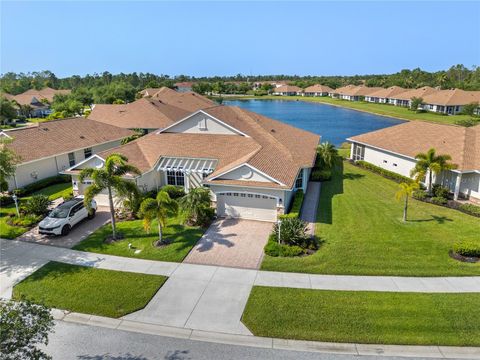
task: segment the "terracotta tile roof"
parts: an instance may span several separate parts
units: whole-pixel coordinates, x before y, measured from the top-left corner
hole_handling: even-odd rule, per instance
[[[218,164],[214,172],[208,177],[211,178],[244,163],[248,163],[262,172],[284,184],[283,186],[270,182],[262,184],[263,186],[289,188],[293,186],[300,168],[313,166],[316,153],[316,148],[320,140],[320,136],[288,125],[283,123],[237,107],[223,106],[214,106],[203,111],[246,134],[248,137],[243,136],[204,134],[174,133],[152,133],[126,145],[101,153],[105,156],[114,152],[119,152],[126,155],[130,162],[144,171],[150,170],[161,157],[168,156],[218,159]],[[214,180],[209,183],[218,183],[224,179]]]
[[[47,87],[43,89],[39,90],[32,89],[28,90],[23,93],[14,96],[14,100],[18,102],[19,104],[23,105],[31,103],[33,96],[39,101],[45,98],[48,102],[52,102],[55,94],[70,94],[72,90],[58,90]]]
[[[156,129],[165,127],[187,116],[191,112],[166,104],[159,100],[151,98],[142,98],[128,104],[99,104],[95,105],[88,119],[94,120],[119,127],[133,129],[137,128],[146,129]]]
[[[194,92],[178,92],[168,88],[164,87],[152,95],[151,97],[162,101],[163,103],[177,107],[187,111],[192,112],[196,111],[200,109],[211,107],[216,105],[215,102],[205,97]]]
[[[415,89],[409,89],[409,90],[396,95],[393,99],[406,100],[410,100],[414,97],[420,98],[419,97],[423,98],[428,95],[432,94],[439,91],[439,90],[433,88],[428,86],[426,86],[421,88]]]
[[[423,101],[427,104],[444,105],[465,105],[474,102],[480,102],[480,92],[472,91],[467,91],[459,89],[453,89],[451,90],[440,90],[430,94],[423,97]]]
[[[391,98],[396,96],[397,95],[409,90],[401,87],[396,86],[392,86],[387,88],[383,88],[380,90],[371,93],[368,95],[372,97],[383,98]]]
[[[332,92],[334,93],[343,95],[354,96],[366,96],[371,94],[382,89],[381,87],[369,87],[362,85],[357,86],[355,85],[348,85],[337,89]]]
[[[452,158],[452,162],[457,164],[459,170],[480,170],[480,125],[472,127],[464,127],[452,125],[437,124],[419,121],[413,121],[352,137],[350,141],[358,142],[413,158],[419,153],[427,152],[430,148],[434,148],[438,154],[449,154]]]
[[[38,126],[6,131],[7,135],[13,138],[12,144],[7,145],[11,148],[21,157],[22,163],[69,152],[111,141],[122,139],[132,134],[132,131],[109,125],[80,117],[57,120],[39,123]]]
[[[282,85],[272,90],[276,93],[285,92],[302,92],[302,89],[299,87],[291,85]]]
[[[319,93],[326,92],[328,93],[333,91],[333,89],[328,86],[317,84],[316,85],[310,86],[304,89],[304,92],[307,93],[311,92],[312,93]]]

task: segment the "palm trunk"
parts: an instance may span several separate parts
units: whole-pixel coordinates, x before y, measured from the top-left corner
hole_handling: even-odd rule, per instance
[[[111,220],[112,228],[112,236],[113,240],[116,240],[116,226],[114,208],[113,199],[112,194],[111,187],[107,187],[108,191],[109,203]]]
[[[404,210],[403,215],[403,222],[406,222],[407,221],[407,217],[408,201],[408,195],[406,195],[405,200]]]
[[[432,183],[433,179],[432,172],[433,171],[429,170],[429,182],[428,191],[431,196],[432,193]]]
[[[157,219],[158,224],[159,240],[159,244],[162,244],[163,242],[162,226],[160,221],[161,220]]]

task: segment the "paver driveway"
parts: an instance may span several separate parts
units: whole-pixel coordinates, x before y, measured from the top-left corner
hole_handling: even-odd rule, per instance
[[[263,249],[267,241],[268,236],[272,229],[273,224],[268,222],[234,219],[217,219],[209,228],[183,261],[189,263],[215,265],[241,268],[258,269],[261,263],[263,256]]]

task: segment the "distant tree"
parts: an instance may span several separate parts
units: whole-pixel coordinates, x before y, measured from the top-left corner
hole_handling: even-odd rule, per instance
[[[157,245],[164,245],[165,243],[163,239],[163,229],[167,224],[168,218],[176,216],[179,208],[178,203],[173,199],[171,199],[168,193],[164,191],[159,191],[155,199],[147,198],[140,204],[140,214],[143,218],[144,227],[146,231],[150,231],[154,219],[156,219],[158,228],[159,238]]]
[[[8,179],[15,175],[16,167],[20,160],[20,158],[13,150],[8,147],[8,144],[12,142],[12,139],[3,137],[0,137],[0,191],[8,191]]]
[[[19,115],[24,117],[27,118],[32,118],[33,108],[31,105],[27,104],[17,104]]]
[[[412,196],[412,195],[414,191],[419,189],[419,185],[418,182],[414,182],[408,183],[403,182],[399,184],[399,188],[395,195],[395,196],[398,202],[399,201],[403,198],[405,199],[403,215],[403,221],[405,222],[407,221],[408,201],[409,197]]]
[[[80,101],[76,100],[72,95],[66,95],[60,94],[62,95],[55,95],[51,107],[55,112],[61,113],[66,117],[70,116],[81,115],[83,112],[84,105]]]
[[[13,103],[4,97],[0,97],[0,124],[4,124],[13,119],[17,116],[17,112]]]
[[[318,158],[322,167],[331,168],[332,168],[338,155],[338,150],[334,147],[336,146],[332,144],[327,141],[320,144],[317,148],[317,152]]]
[[[422,106],[424,103],[423,98],[419,97],[413,97],[412,99],[411,97],[410,109],[413,111],[418,111],[420,106]]]
[[[113,202],[114,192],[121,197],[125,197],[133,193],[140,193],[135,183],[124,178],[127,174],[134,175],[140,175],[140,171],[135,166],[128,164],[128,158],[120,154],[113,153],[106,158],[103,168],[86,168],[81,171],[79,179],[82,183],[87,178],[92,180],[93,184],[86,189],[84,196],[84,202],[86,207],[90,209],[93,198],[105,190],[107,191],[109,203],[112,228],[112,239],[117,240],[114,200]]]
[[[80,102],[83,106],[89,106],[90,108],[93,103],[93,96],[92,91],[85,87],[80,87],[73,90],[72,95],[75,100]]]
[[[40,345],[48,346],[48,335],[52,331],[54,324],[53,318],[49,309],[41,305],[33,304],[27,301],[21,301],[19,302],[0,300],[0,349],[1,359],[6,360],[28,359],[31,360],[45,360],[52,359],[37,346]]]
[[[443,171],[454,169],[458,166],[449,162],[451,160],[451,156],[446,154],[444,155],[437,155],[435,149],[431,148],[425,153],[420,153],[415,156],[415,158],[417,161],[415,166],[411,172],[411,176],[414,176],[417,181],[421,181],[428,173],[429,178],[428,191],[430,195],[432,191],[433,174],[438,175]]]
[[[479,102],[473,102],[463,106],[461,114],[472,116],[476,115],[475,114],[475,113],[479,107]]]

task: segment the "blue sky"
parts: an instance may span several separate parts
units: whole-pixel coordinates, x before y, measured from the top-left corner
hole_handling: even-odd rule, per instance
[[[402,69],[419,67],[431,71],[446,69],[452,65],[462,63],[468,67],[480,64],[480,2],[474,2],[254,2],[191,2],[87,1],[81,2],[1,1],[1,71],[27,72],[48,69],[60,76],[108,71],[113,72],[149,72],[173,75],[186,74],[198,76],[248,74],[342,75],[397,72]]]

